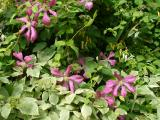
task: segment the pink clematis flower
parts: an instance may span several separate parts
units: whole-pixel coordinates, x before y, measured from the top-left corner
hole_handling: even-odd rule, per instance
[[[135,82],[136,78],[136,77],[132,75],[127,75],[127,76],[123,78],[116,72],[115,71],[114,76],[118,79],[116,80],[108,80],[106,83],[104,90],[102,92],[103,94],[107,94],[112,93],[114,97],[115,96],[118,96],[118,91],[121,90],[121,96],[126,97],[127,93],[128,90],[129,92],[133,93],[135,92],[135,88],[131,85]]]
[[[100,54],[100,58],[101,57],[109,62],[111,66],[115,66],[116,62],[116,61],[117,60],[113,59],[115,55],[116,54],[112,51],[111,51],[108,56],[107,58],[102,51]]]
[[[57,77],[63,77],[63,83],[62,81],[63,86],[67,88],[73,93],[74,93],[75,87],[74,88],[74,83],[76,83],[80,84],[83,80],[84,78],[82,76],[78,75],[70,75],[70,74],[72,67],[73,66],[69,65],[66,70],[65,72],[58,71],[60,70],[57,68],[52,68],[51,71],[52,75],[56,76]]]
[[[45,7],[41,7],[41,10],[39,10],[44,12],[42,20],[42,22],[45,26],[49,26],[51,22],[49,15],[49,14],[56,17],[57,15],[57,13],[55,11],[51,10],[51,7],[55,5],[56,5],[56,0],[50,0],[52,1],[48,2],[48,7],[43,8]],[[43,2],[46,3],[46,1]]]
[[[96,94],[97,98],[104,98],[106,101],[109,107],[110,107],[114,106],[115,102],[115,101],[114,97],[110,96],[107,96],[107,94],[105,94],[101,91],[96,91]]]
[[[24,34],[24,35],[27,40],[27,41],[32,43],[35,42],[36,38],[37,40],[37,32],[35,28],[37,24],[37,22],[33,20],[33,21],[30,19],[26,17],[21,17],[23,18],[17,18],[18,21],[25,23],[25,25],[23,25],[19,31],[20,34]]]
[[[32,61],[32,57],[30,56],[25,56],[23,59],[23,55],[22,52],[13,52],[13,56],[17,59],[16,64],[17,66],[22,67],[32,67],[33,65],[29,63]]]

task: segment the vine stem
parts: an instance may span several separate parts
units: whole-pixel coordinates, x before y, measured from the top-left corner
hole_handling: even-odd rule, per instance
[[[78,33],[86,27],[86,25],[84,26],[77,31],[73,36],[71,39],[72,41]]]
[[[131,113],[133,110],[136,102],[137,96],[137,91],[134,96],[134,101],[131,108]],[[137,89],[137,88],[136,87],[136,89]]]

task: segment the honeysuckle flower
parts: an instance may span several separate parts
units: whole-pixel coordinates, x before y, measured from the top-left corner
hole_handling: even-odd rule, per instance
[[[109,96],[101,91],[96,91],[96,94],[97,98],[101,98],[105,99],[109,107],[110,107],[114,106],[115,102],[115,101],[114,97],[110,96]]]
[[[93,7],[93,2],[87,2],[85,3],[85,7],[87,10],[91,10]]]
[[[76,83],[80,84],[83,80],[84,78],[82,76],[78,75],[70,75],[70,74],[72,67],[73,66],[69,65],[66,70],[65,72],[61,72],[58,68],[52,68],[51,71],[52,75],[56,77],[63,77],[63,83],[62,81],[63,86],[70,90],[73,94],[74,93],[75,87],[74,88],[74,83]]]
[[[30,56],[25,56],[23,59],[23,55],[22,52],[13,52],[13,56],[17,59],[16,64],[17,66],[24,67],[32,67],[33,65],[29,63],[32,61],[32,57]]]
[[[121,90],[121,96],[126,97],[127,93],[127,91],[133,93],[135,92],[135,88],[131,85],[135,82],[136,78],[136,77],[132,75],[128,75],[125,77],[124,78],[120,76],[116,71],[114,74],[114,76],[118,79],[116,80],[108,80],[106,83],[104,90],[102,92],[103,94],[107,94],[112,93],[114,97],[115,96],[118,96],[118,91]]]
[[[115,53],[112,51],[111,51],[108,56],[107,58],[102,51],[100,54],[100,58],[101,57],[109,62],[111,66],[115,66],[116,62],[115,58],[114,60]]]
[[[27,40],[27,41],[32,43],[35,42],[36,38],[37,40],[37,32],[35,28],[37,24],[37,22],[33,20],[33,21],[30,19],[26,17],[21,17],[23,18],[17,18],[18,21],[25,23],[25,25],[23,25],[19,31],[20,34],[24,34],[24,35]]]

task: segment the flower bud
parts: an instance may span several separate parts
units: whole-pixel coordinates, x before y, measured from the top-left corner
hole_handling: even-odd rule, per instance
[[[14,52],[13,55],[14,57],[22,61],[23,61],[23,56],[22,52]]]
[[[30,16],[32,15],[32,8],[31,7],[27,9],[26,12],[27,15]]]
[[[24,59],[25,62],[28,63],[31,61],[32,61],[32,57],[30,56],[25,56]]]
[[[85,7],[87,10],[91,10],[93,7],[93,2],[87,2],[85,3]]]
[[[54,6],[56,4],[56,0],[52,0],[49,2],[49,6]]]

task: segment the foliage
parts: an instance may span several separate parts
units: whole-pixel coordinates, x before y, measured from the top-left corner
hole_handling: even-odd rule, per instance
[[[126,120],[130,119],[137,120],[160,120],[160,28],[160,4],[159,0],[68,0],[17,0],[13,1],[9,0],[4,0],[0,2],[0,28],[0,119],[15,120],[82,120]]]

